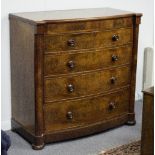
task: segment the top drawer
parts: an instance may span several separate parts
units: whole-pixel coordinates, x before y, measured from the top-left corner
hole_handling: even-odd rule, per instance
[[[133,40],[133,29],[131,28],[126,29],[122,28],[122,29],[111,30],[105,31],[98,31],[83,33],[64,34],[56,35],[45,35],[45,51],[48,52],[56,52],[61,51],[76,50],[85,49],[98,48],[109,47],[113,46],[117,46],[127,44],[132,42]]]
[[[103,20],[88,21],[68,22],[47,24],[47,34],[64,33],[68,32],[85,31],[91,31],[100,30],[98,31],[105,29],[103,30],[109,29],[113,29],[127,27],[132,27],[133,23],[132,21],[132,17],[128,17],[126,18],[122,18]]]

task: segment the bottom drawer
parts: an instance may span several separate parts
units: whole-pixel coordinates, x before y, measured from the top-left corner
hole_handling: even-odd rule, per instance
[[[105,121],[113,118],[127,113],[128,112],[129,102],[129,90],[130,89],[126,88],[113,93],[106,94],[93,97],[69,101],[52,103],[50,104],[45,104],[44,107],[45,130],[45,132],[49,132],[68,129],[69,128],[84,126],[102,121]]]

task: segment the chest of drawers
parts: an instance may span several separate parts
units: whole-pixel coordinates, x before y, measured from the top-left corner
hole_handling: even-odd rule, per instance
[[[95,133],[124,124],[135,125],[134,103],[135,91],[136,65],[137,55],[138,33],[141,15],[135,13],[107,8],[100,9],[85,9],[77,10],[55,11],[9,14],[10,21],[11,71],[12,119],[12,129],[31,142],[34,149],[41,149],[47,143],[89,135]]]

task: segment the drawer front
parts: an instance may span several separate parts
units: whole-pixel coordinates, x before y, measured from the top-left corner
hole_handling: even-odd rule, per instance
[[[113,29],[127,27],[132,27],[133,25],[132,17],[127,17],[129,18],[125,18],[111,19],[105,20],[89,21],[72,22],[60,23],[56,23],[48,24],[47,27],[47,34],[62,33],[68,32],[85,31],[104,30],[102,29]]]
[[[122,67],[115,69],[111,69],[95,72],[88,73],[86,74],[82,74],[64,77],[50,78],[45,78],[44,85],[45,83],[45,88],[44,86],[45,92],[45,101],[50,102],[56,101],[64,99],[74,98],[78,97],[85,96],[92,94],[100,93],[106,91],[112,90],[129,84],[130,80],[130,68],[127,66],[123,67]]]
[[[45,131],[47,132],[66,129],[71,128],[83,126],[91,124],[105,121],[109,119],[115,118],[120,115],[127,114],[129,105],[129,89],[126,88],[116,93],[109,94],[105,95],[96,96],[94,97],[76,100],[68,101],[63,102],[59,103],[48,104],[44,105],[44,112],[45,118],[44,116],[45,122]]]
[[[45,35],[45,51],[48,52],[54,52],[70,50],[75,50],[84,49],[97,48],[108,47],[122,45],[127,44],[132,42],[133,38],[133,29],[129,28],[130,29],[120,29],[108,31],[98,32],[79,33],[75,34],[57,35]]]
[[[131,46],[126,46],[117,48],[109,49],[95,50],[91,50],[80,52],[73,52],[69,54],[65,52],[66,53],[54,54],[49,54],[44,56],[44,75],[46,76],[50,75],[50,76],[54,75],[63,74],[73,73],[77,72],[86,71],[104,68],[105,67],[109,67],[118,66],[124,64],[129,64],[131,60],[132,50],[132,46],[130,45]]]

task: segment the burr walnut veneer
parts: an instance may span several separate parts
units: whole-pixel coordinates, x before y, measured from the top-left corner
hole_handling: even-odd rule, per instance
[[[131,12],[107,8],[101,8],[99,9],[85,9],[77,10],[55,11],[23,13],[9,14],[10,21],[11,67],[12,121],[12,129],[19,133],[25,138],[31,142],[34,149],[42,149],[45,143],[53,142],[89,135],[95,133],[124,124],[135,125],[134,103],[137,54],[138,33],[141,15]]]

